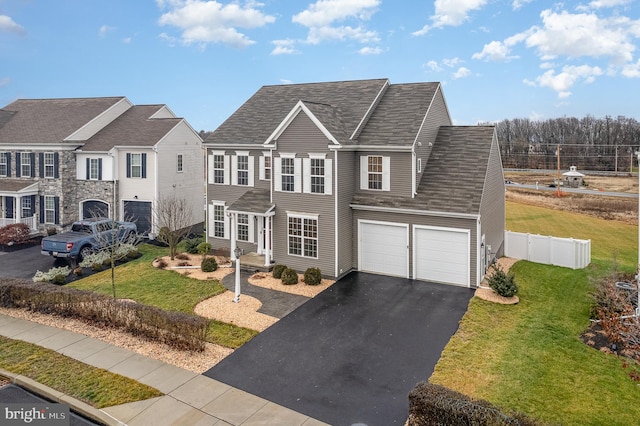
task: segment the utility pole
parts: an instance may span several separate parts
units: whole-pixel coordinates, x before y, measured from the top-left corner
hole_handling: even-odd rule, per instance
[[[557,157],[557,187],[556,185],[557,191],[557,195],[560,196],[560,191],[561,193],[560,186],[561,181],[560,178],[560,146],[558,143],[557,148],[557,153],[556,151]]]

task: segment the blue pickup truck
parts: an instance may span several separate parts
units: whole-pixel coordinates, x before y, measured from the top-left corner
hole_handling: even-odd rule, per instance
[[[70,258],[79,261],[85,256],[108,246],[115,240],[120,241],[125,241],[137,232],[136,223],[116,221],[109,219],[87,219],[73,223],[70,231],[59,234],[48,236],[42,239],[41,244],[41,254],[51,256],[58,258]]]

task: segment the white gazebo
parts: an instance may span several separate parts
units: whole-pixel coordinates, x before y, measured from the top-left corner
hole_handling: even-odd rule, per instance
[[[576,166],[570,166],[570,171],[563,173],[564,178],[566,187],[578,188],[578,187],[582,186],[584,174],[578,172]]]

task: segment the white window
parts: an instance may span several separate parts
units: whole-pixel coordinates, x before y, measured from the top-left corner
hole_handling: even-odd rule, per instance
[[[89,179],[92,180],[99,180],[100,178],[100,161],[101,160],[93,158],[89,159]]]
[[[309,158],[303,158],[304,186],[303,193],[322,194],[330,195],[332,192],[332,159],[325,159],[325,154],[309,154]]]
[[[318,258],[318,222],[317,217],[306,216],[288,215],[288,252],[290,255],[314,258]]]
[[[230,183],[228,167],[229,163],[229,156],[225,155],[224,151],[213,151],[208,157],[208,183],[213,184],[228,184]]]
[[[46,223],[55,223],[55,196],[44,196],[44,212],[45,216],[44,221]]]
[[[177,172],[179,173],[183,172],[183,154],[177,154]]]
[[[227,209],[225,206],[223,201],[213,201],[209,206],[208,218],[209,222],[208,225],[210,237],[228,239],[229,237],[229,218],[227,214]]]
[[[236,154],[232,158],[232,185],[249,186],[254,186],[254,176],[253,157],[249,155],[249,151],[237,151]]]
[[[138,153],[132,153],[130,159],[131,157],[130,166],[130,177],[137,178],[143,177],[142,176],[142,154]]]
[[[213,163],[214,183],[221,184],[225,184],[225,168],[224,155],[213,155]]]
[[[9,170],[9,166],[8,153],[2,152],[0,152],[0,176],[6,177],[9,175],[8,170]]]
[[[282,181],[281,190],[285,192],[295,192],[295,158],[282,158],[281,169],[281,175]]]
[[[390,191],[390,157],[375,155],[371,155],[369,156],[362,156],[360,162],[360,189],[367,190],[375,190]]]
[[[31,197],[22,197],[21,202],[21,217],[25,218],[33,216],[32,215],[32,201]]]
[[[54,178],[55,176],[55,157],[54,153],[44,153],[43,157],[44,163],[44,177],[47,178]]]
[[[263,152],[263,156],[260,157],[260,172],[259,179],[264,180],[270,181],[272,173],[272,159],[271,152],[267,151]]]
[[[246,186],[249,182],[249,157],[245,155],[239,155],[236,157],[237,161],[237,185],[241,185]]]
[[[20,158],[21,158],[20,164],[21,168],[21,176],[26,177],[31,176],[31,169],[32,165],[31,162],[31,157],[30,153],[22,153]]]
[[[250,241],[249,228],[249,215],[245,214],[237,214],[237,237],[238,241]]]

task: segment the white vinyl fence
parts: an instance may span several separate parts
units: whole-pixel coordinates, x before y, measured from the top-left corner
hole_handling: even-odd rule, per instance
[[[591,261],[591,240],[581,240],[570,238],[561,238],[505,231],[505,256],[518,259],[522,259],[537,263],[554,265],[577,269],[585,268]]]

